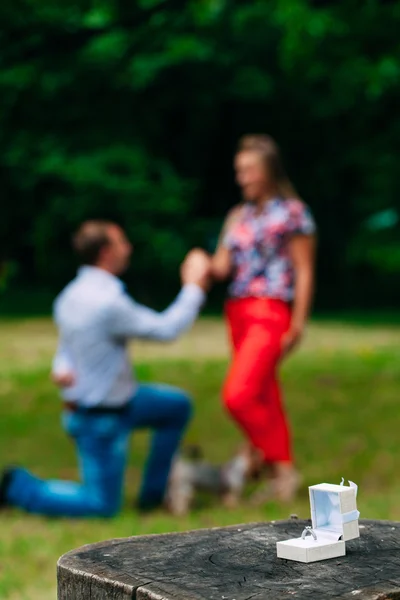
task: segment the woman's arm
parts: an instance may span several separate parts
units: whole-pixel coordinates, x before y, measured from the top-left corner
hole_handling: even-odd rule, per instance
[[[289,352],[300,342],[311,307],[314,290],[314,279],[315,247],[316,245],[315,236],[298,235],[293,237],[289,243],[289,250],[294,268],[295,274],[295,290],[290,329],[283,338],[283,355]]]
[[[230,250],[222,244],[223,239],[231,227],[239,219],[242,209],[242,205],[237,205],[229,212],[225,220],[219,237],[216,251],[211,260],[211,272],[214,279],[222,281],[228,278],[232,270],[231,255]]]
[[[229,249],[219,244],[216,251],[211,260],[211,273],[213,278],[218,281],[222,281],[228,278],[230,274],[231,270],[231,258]]]

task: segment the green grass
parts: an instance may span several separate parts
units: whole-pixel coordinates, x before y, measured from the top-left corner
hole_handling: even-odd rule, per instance
[[[399,430],[400,362],[399,327],[350,325],[318,322],[312,326],[302,351],[286,363],[283,373],[286,401],[292,424],[298,465],[304,476],[304,486],[295,502],[289,506],[267,505],[259,509],[250,508],[245,501],[240,508],[229,512],[219,506],[217,500],[205,498],[187,518],[176,519],[161,512],[143,517],[131,509],[146,451],[148,436],[142,432],[133,436],[127,480],[125,509],[118,518],[111,520],[60,520],[35,517],[11,510],[0,513],[0,600],[54,600],[56,594],[55,567],[58,557],[66,551],[84,544],[109,538],[289,517],[290,512],[306,518],[309,513],[307,485],[324,481],[339,482],[342,475],[359,483],[359,508],[363,517],[400,520],[400,483]],[[32,468],[39,476],[74,478],[76,473],[74,449],[59,427],[59,404],[56,393],[48,379],[48,364],[55,345],[55,334],[50,322],[43,320],[2,322],[0,336],[0,463],[20,463]],[[215,319],[206,319],[199,322],[190,334],[172,346],[136,344],[138,375],[143,380],[168,382],[188,389],[196,399],[196,415],[186,440],[202,444],[209,459],[216,462],[226,460],[236,448],[241,437],[223,413],[219,399],[219,390],[227,365],[227,350],[222,323]]]

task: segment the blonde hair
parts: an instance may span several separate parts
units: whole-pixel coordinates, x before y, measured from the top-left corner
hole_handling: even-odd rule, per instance
[[[282,160],[280,150],[277,144],[270,136],[261,134],[244,135],[239,141],[237,149],[237,153],[249,151],[258,153],[263,160],[265,165],[272,177],[278,194],[284,199],[300,199],[299,195],[286,173]]]

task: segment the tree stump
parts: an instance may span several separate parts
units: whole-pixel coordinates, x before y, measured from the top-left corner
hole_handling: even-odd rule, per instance
[[[276,600],[293,597],[299,600],[323,600],[328,598],[368,600],[400,599],[400,523],[379,521],[360,521],[360,538],[346,543],[347,555],[338,559],[306,564],[278,559],[276,555],[276,542],[300,535],[309,521],[292,520],[287,521],[244,525],[161,535],[152,535],[112,540],[86,546],[66,554],[58,561],[58,600],[251,600]]]

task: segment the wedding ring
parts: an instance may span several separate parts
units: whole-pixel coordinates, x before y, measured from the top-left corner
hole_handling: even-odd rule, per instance
[[[313,535],[311,536],[315,539],[313,540],[317,540],[317,536],[311,526],[306,526],[302,533],[301,538],[304,540],[308,534]]]

